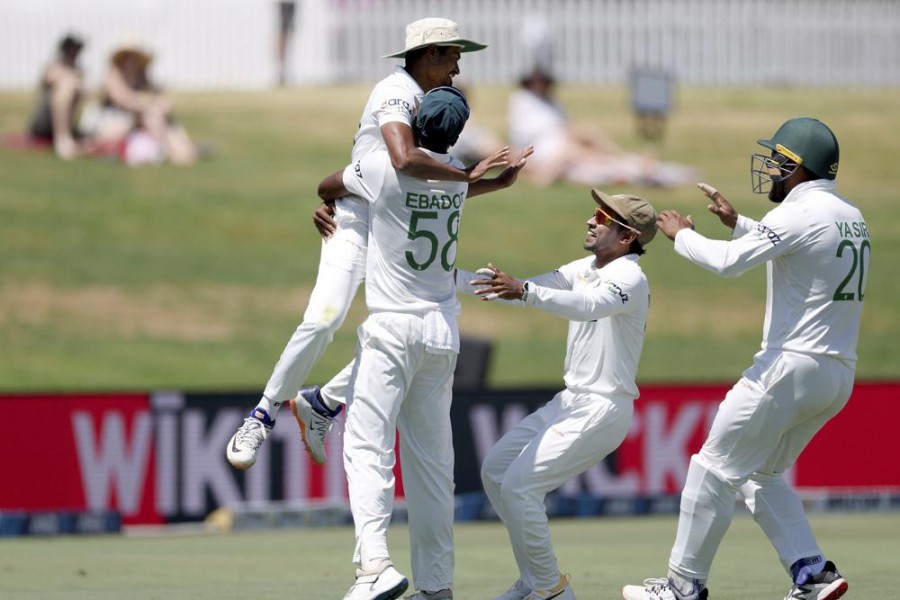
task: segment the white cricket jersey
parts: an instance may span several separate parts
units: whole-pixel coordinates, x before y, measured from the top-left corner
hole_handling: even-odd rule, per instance
[[[404,123],[411,127],[417,114],[418,108],[424,96],[424,92],[419,85],[402,66],[398,65],[392,73],[380,81],[373,89],[366,104],[359,122],[358,131],[354,138],[351,162],[355,162],[371,152],[387,148],[380,128],[388,123],[395,122]]]
[[[871,247],[868,229],[860,210],[835,193],[835,181],[821,179],[803,183],[793,188],[784,201],[758,222],[740,215],[731,241],[711,240],[690,229],[680,230],[675,239],[676,252],[702,267],[725,276],[737,276],[763,262],[767,263],[767,297],[762,349],[780,349],[803,353],[833,356],[854,367]]]
[[[402,66],[398,65],[393,72],[374,86],[361,115],[351,154],[351,162],[356,162],[369,153],[388,149],[381,131],[383,125],[393,122],[400,122],[412,127],[419,106],[424,96],[424,92],[419,85]],[[336,203],[336,212],[340,217],[366,221],[368,217],[368,204],[359,198],[347,197]]]
[[[524,303],[570,320],[564,368],[564,379],[567,389],[577,393],[595,393],[610,399],[635,399],[639,395],[636,379],[644,338],[650,299],[649,283],[640,266],[638,254],[629,254],[612,261],[600,269],[595,266],[595,257],[589,256],[564,265],[553,271],[528,279],[529,293]],[[456,278],[459,291],[471,294],[478,288],[468,285],[469,281],[484,277],[460,269]]]
[[[455,316],[459,311],[453,274],[457,254],[460,219],[468,187],[467,182],[429,181],[408,177],[395,171],[385,150],[368,154],[344,169],[343,182],[347,190],[370,202],[369,241],[366,274],[366,302],[370,312],[402,312],[420,314],[436,310]],[[461,163],[448,155],[425,151],[436,161],[462,169]]]

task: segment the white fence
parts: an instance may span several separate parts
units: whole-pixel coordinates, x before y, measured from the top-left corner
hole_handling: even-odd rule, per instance
[[[403,46],[404,24],[422,16],[445,16],[459,21],[463,35],[490,44],[488,51],[463,58],[461,66],[466,82],[512,82],[530,65],[536,32],[547,33],[556,75],[567,82],[613,84],[625,82],[632,67],[648,67],[670,71],[681,83],[707,85],[900,86],[900,0],[297,0],[297,30],[290,52],[291,81],[298,84],[344,81],[373,81],[387,72],[393,62],[380,57]],[[274,53],[278,3],[273,0],[0,0],[0,89],[30,88],[61,34],[73,30],[88,39],[82,62],[94,82],[102,75],[105,57],[120,39],[137,36],[158,53],[153,72],[167,86],[185,89],[264,88],[276,81]]]

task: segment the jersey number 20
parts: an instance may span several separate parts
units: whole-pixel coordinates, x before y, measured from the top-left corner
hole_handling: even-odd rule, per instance
[[[846,248],[852,252],[852,262],[849,271],[836,290],[833,296],[833,301],[844,301],[863,300],[865,287],[865,272],[868,262],[868,257],[871,253],[869,240],[863,240],[858,249],[852,241],[844,240],[838,245],[836,257],[841,258]],[[857,269],[859,274],[856,280],[856,295],[853,290],[853,281],[857,276]],[[850,291],[844,291],[849,286]]]

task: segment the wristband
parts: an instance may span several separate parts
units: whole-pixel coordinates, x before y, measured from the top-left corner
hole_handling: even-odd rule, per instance
[[[520,300],[525,303],[531,291],[530,288],[530,282],[526,280],[523,284],[523,292]]]

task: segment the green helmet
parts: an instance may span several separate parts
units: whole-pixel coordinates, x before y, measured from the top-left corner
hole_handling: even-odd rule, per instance
[[[784,156],[805,168],[820,178],[835,180],[839,165],[839,145],[834,133],[823,123],[817,119],[806,117],[798,117],[787,120],[770,139],[760,139],[758,143]]]

